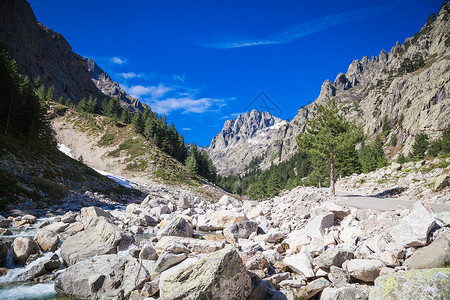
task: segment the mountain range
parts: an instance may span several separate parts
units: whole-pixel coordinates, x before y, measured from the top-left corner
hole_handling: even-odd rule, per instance
[[[450,26],[448,5],[443,5],[439,13],[431,16],[419,32],[402,43],[398,42],[388,52],[381,50],[379,56],[365,57],[355,60],[350,64],[346,73],[339,73],[333,81],[325,80],[321,86],[319,95],[313,103],[299,108],[294,118],[290,121],[282,121],[265,112],[252,111],[251,114],[239,115],[236,120],[227,120],[221,132],[212,139],[208,152],[221,175],[227,175],[244,170],[252,160],[257,161],[260,168],[264,169],[275,163],[289,159],[297,152],[296,136],[304,131],[307,120],[313,116],[316,104],[323,103],[329,96],[337,100],[347,118],[362,126],[366,135],[372,138],[379,134],[383,135],[385,142],[385,151],[394,159],[399,153],[408,154],[416,136],[424,132],[434,139],[439,137],[450,121]],[[395,146],[387,146],[390,142],[396,140]]]

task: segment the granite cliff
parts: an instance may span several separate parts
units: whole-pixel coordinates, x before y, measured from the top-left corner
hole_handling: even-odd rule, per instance
[[[329,95],[338,101],[347,117],[363,127],[367,136],[373,137],[383,132],[383,127],[390,129],[383,134],[387,143],[397,137],[397,147],[385,147],[386,152],[394,158],[401,152],[407,155],[416,136],[423,131],[433,139],[438,138],[449,123],[450,107],[450,50],[450,5],[446,1],[437,14],[431,15],[421,30],[412,37],[405,40],[403,44],[397,42],[388,53],[382,49],[378,57],[364,57],[360,60],[355,60],[350,64],[346,73],[339,73],[333,81],[327,80],[322,84],[318,98],[312,103],[299,109],[296,115],[290,122],[286,122],[270,131],[270,142],[263,140],[248,147],[245,140],[239,140],[241,147],[231,147],[225,143],[217,143],[218,139],[225,141],[233,137],[234,131],[226,130],[233,121],[227,120],[221,133],[213,139],[209,148],[209,152],[220,173],[226,175],[243,170],[253,158],[263,156],[259,166],[266,169],[272,162],[285,161],[298,151],[295,139],[298,134],[304,131],[306,120],[311,116],[316,104],[325,101]],[[259,131],[252,134],[258,135]],[[252,123],[246,126],[252,127]]]

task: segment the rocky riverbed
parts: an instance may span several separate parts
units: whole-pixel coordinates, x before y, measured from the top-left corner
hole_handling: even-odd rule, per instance
[[[1,218],[0,223],[2,237],[0,242],[1,286],[0,294],[16,299],[24,299],[24,295],[14,297],[22,288],[33,288],[46,298],[68,296],[80,299],[214,299],[344,299],[382,299],[393,295],[399,299],[407,299],[413,294],[420,299],[448,299],[450,295],[450,271],[447,267],[450,262],[450,212],[435,213],[423,202],[416,202],[411,210],[401,207],[382,212],[344,207],[339,197],[332,198],[316,189],[299,187],[265,202],[239,201],[226,195],[214,203],[182,192],[154,192],[135,203],[116,205],[100,195],[86,194],[84,200],[77,203],[81,209],[48,218],[38,218],[30,214],[14,217]],[[71,202],[68,207],[79,207]]]

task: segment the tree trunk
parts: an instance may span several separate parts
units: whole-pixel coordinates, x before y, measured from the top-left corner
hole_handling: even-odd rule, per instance
[[[342,168],[340,165],[339,172],[339,179],[342,180]]]
[[[319,188],[322,188],[320,177],[318,180],[319,184]]]
[[[330,154],[330,192],[332,196],[335,196],[335,182],[334,177],[335,173],[334,166],[334,155],[332,151]]]

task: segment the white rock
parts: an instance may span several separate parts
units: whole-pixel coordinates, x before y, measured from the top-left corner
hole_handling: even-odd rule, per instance
[[[343,269],[349,272],[351,276],[357,279],[367,282],[372,282],[378,277],[381,269],[386,266],[382,262],[378,260],[362,259],[354,259],[346,261],[343,265]]]
[[[283,261],[287,266],[295,272],[299,274],[303,274],[306,278],[312,278],[316,276],[312,267],[312,259],[307,254],[303,253],[298,253],[294,255],[284,258]]]
[[[340,233],[340,239],[345,243],[353,243],[357,237],[361,236],[363,233],[363,232],[360,228],[354,227],[345,227]]]
[[[434,226],[436,222],[435,218],[432,215],[423,205],[420,201],[413,204],[413,209],[411,213],[401,221],[401,223],[390,231],[390,235],[394,241],[400,244],[408,247],[415,246],[423,246],[427,244],[428,235]]]
[[[223,210],[215,213],[211,216],[211,226],[215,229],[223,229],[239,222],[246,221],[247,217],[243,213],[239,213],[228,210]]]
[[[321,215],[317,216],[306,224],[305,228],[308,236],[312,238],[317,237],[323,239],[323,236],[326,228],[330,228],[333,224],[334,220],[334,214],[332,213],[326,213]]]

